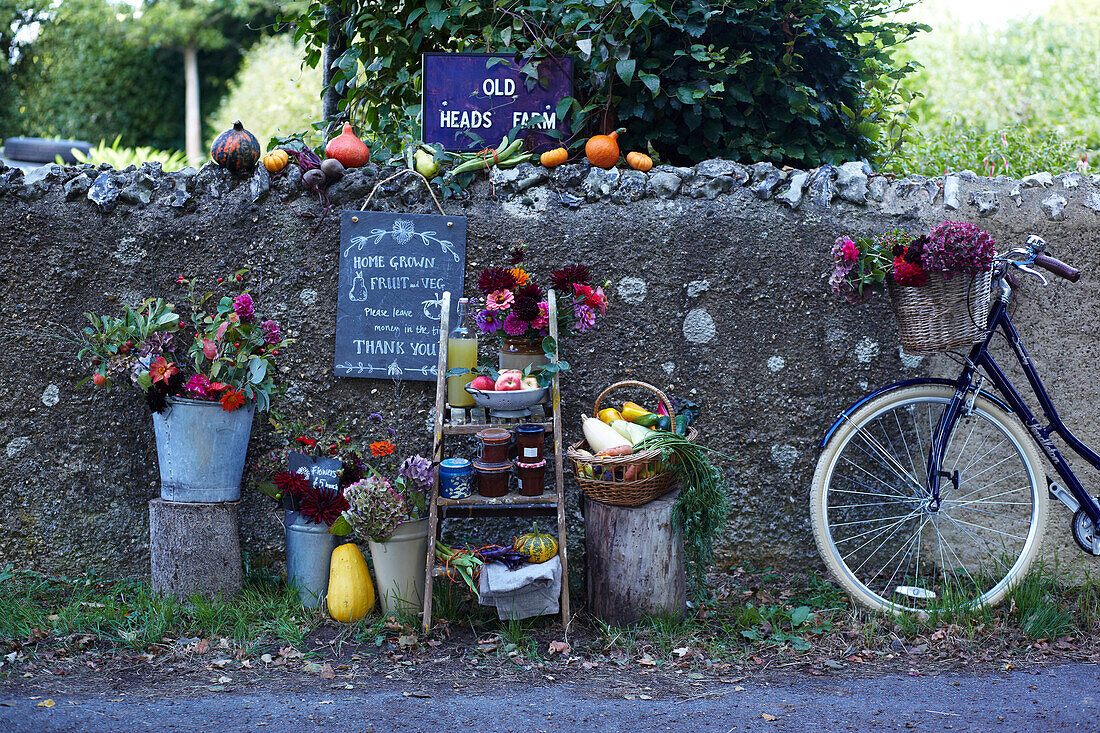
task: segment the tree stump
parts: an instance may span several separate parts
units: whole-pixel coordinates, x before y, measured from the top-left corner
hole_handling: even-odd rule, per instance
[[[585,533],[588,601],[593,614],[610,623],[623,624],[635,622],[647,615],[681,617],[686,609],[686,581],[682,532],[672,528],[672,509],[678,495],[678,490],[639,507],[622,507],[607,505],[585,498]]]
[[[234,596],[240,592],[243,578],[239,532],[238,507],[240,502],[192,503],[174,502],[157,498],[150,500],[150,553],[152,586],[154,591],[184,598],[197,594],[211,597],[217,595]]]

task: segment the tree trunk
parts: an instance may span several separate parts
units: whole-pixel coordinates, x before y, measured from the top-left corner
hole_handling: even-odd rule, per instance
[[[672,510],[679,492],[674,492],[639,507],[610,506],[584,498],[588,604],[593,613],[611,624],[626,624],[635,622],[647,615],[680,617],[686,608],[686,582],[682,532],[672,528]]]
[[[348,49],[348,39],[344,32],[344,26],[349,16],[342,10],[338,2],[326,3],[325,15],[328,27],[328,39],[324,48],[322,78],[323,83],[322,112],[322,118],[328,122],[338,114],[338,106],[341,96],[331,87],[334,74],[333,63]]]
[[[202,151],[199,78],[196,47],[183,49],[185,73],[185,130],[186,152],[189,163],[194,166],[200,165],[205,157]]]
[[[238,515],[239,502],[203,503],[172,502],[157,498],[150,501],[150,550],[152,586],[154,591],[185,598],[195,594],[233,596],[240,592],[243,580]]]

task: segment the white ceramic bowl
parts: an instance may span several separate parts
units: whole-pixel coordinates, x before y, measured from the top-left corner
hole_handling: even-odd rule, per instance
[[[465,389],[473,398],[478,406],[489,409],[495,417],[523,417],[530,414],[530,407],[545,401],[548,388],[541,388],[517,390],[485,391],[473,388],[467,385]]]

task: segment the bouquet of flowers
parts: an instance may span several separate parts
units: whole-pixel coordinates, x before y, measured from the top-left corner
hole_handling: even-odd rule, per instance
[[[273,320],[261,320],[256,314],[254,301],[247,290],[233,297],[221,296],[211,313],[203,309],[214,293],[195,294],[195,281],[180,276],[176,282],[189,285],[186,300],[191,305],[190,324],[175,312],[173,305],[159,298],[145,300],[135,308],[126,306],[121,317],[85,313],[92,325],[83,330],[78,358],[89,362],[93,372],[82,384],[90,379],[95,387],[107,390],[125,381],[144,392],[153,412],[163,412],[170,397],[183,397],[221,402],[223,409],[230,412],[253,400],[261,411],[268,409],[274,386],[274,359],[289,342],[283,338],[279,324]],[[243,270],[234,276],[238,283],[242,278]]]
[[[948,281],[958,274],[975,275],[990,269],[995,249],[995,242],[987,232],[970,223],[945,221],[936,227],[927,235],[915,236],[898,228],[875,238],[862,237],[855,240],[845,236],[839,237],[832,248],[834,271],[829,280],[830,291],[852,303],[863,303],[884,284],[888,274],[898,286],[920,287],[926,284],[929,274],[939,274]]]
[[[532,340],[549,335],[549,307],[546,298],[546,291],[523,265],[526,255],[526,247],[520,243],[509,250],[509,267],[492,266],[484,268],[478,277],[477,284],[484,300],[483,308],[476,314],[476,323],[482,333],[502,337]],[[550,276],[550,283],[560,297],[569,299],[558,304],[558,328],[561,333],[571,331],[582,333],[595,328],[597,317],[606,314],[607,303],[602,284],[593,285],[590,269],[584,264],[574,264],[553,272]]]

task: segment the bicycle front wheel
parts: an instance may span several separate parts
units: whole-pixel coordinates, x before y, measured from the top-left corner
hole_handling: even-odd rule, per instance
[[[995,605],[1023,578],[1038,551],[1045,527],[1048,505],[1045,472],[1034,444],[1021,423],[991,400],[978,395],[971,414],[959,418],[949,438],[940,470],[953,475],[941,479],[940,504],[931,501],[926,472],[932,436],[955,388],[934,384],[903,387],[888,391],[859,408],[841,424],[825,446],[816,469],[811,494],[811,519],[818,549],[831,573],[858,603],[877,611],[914,612]]]

